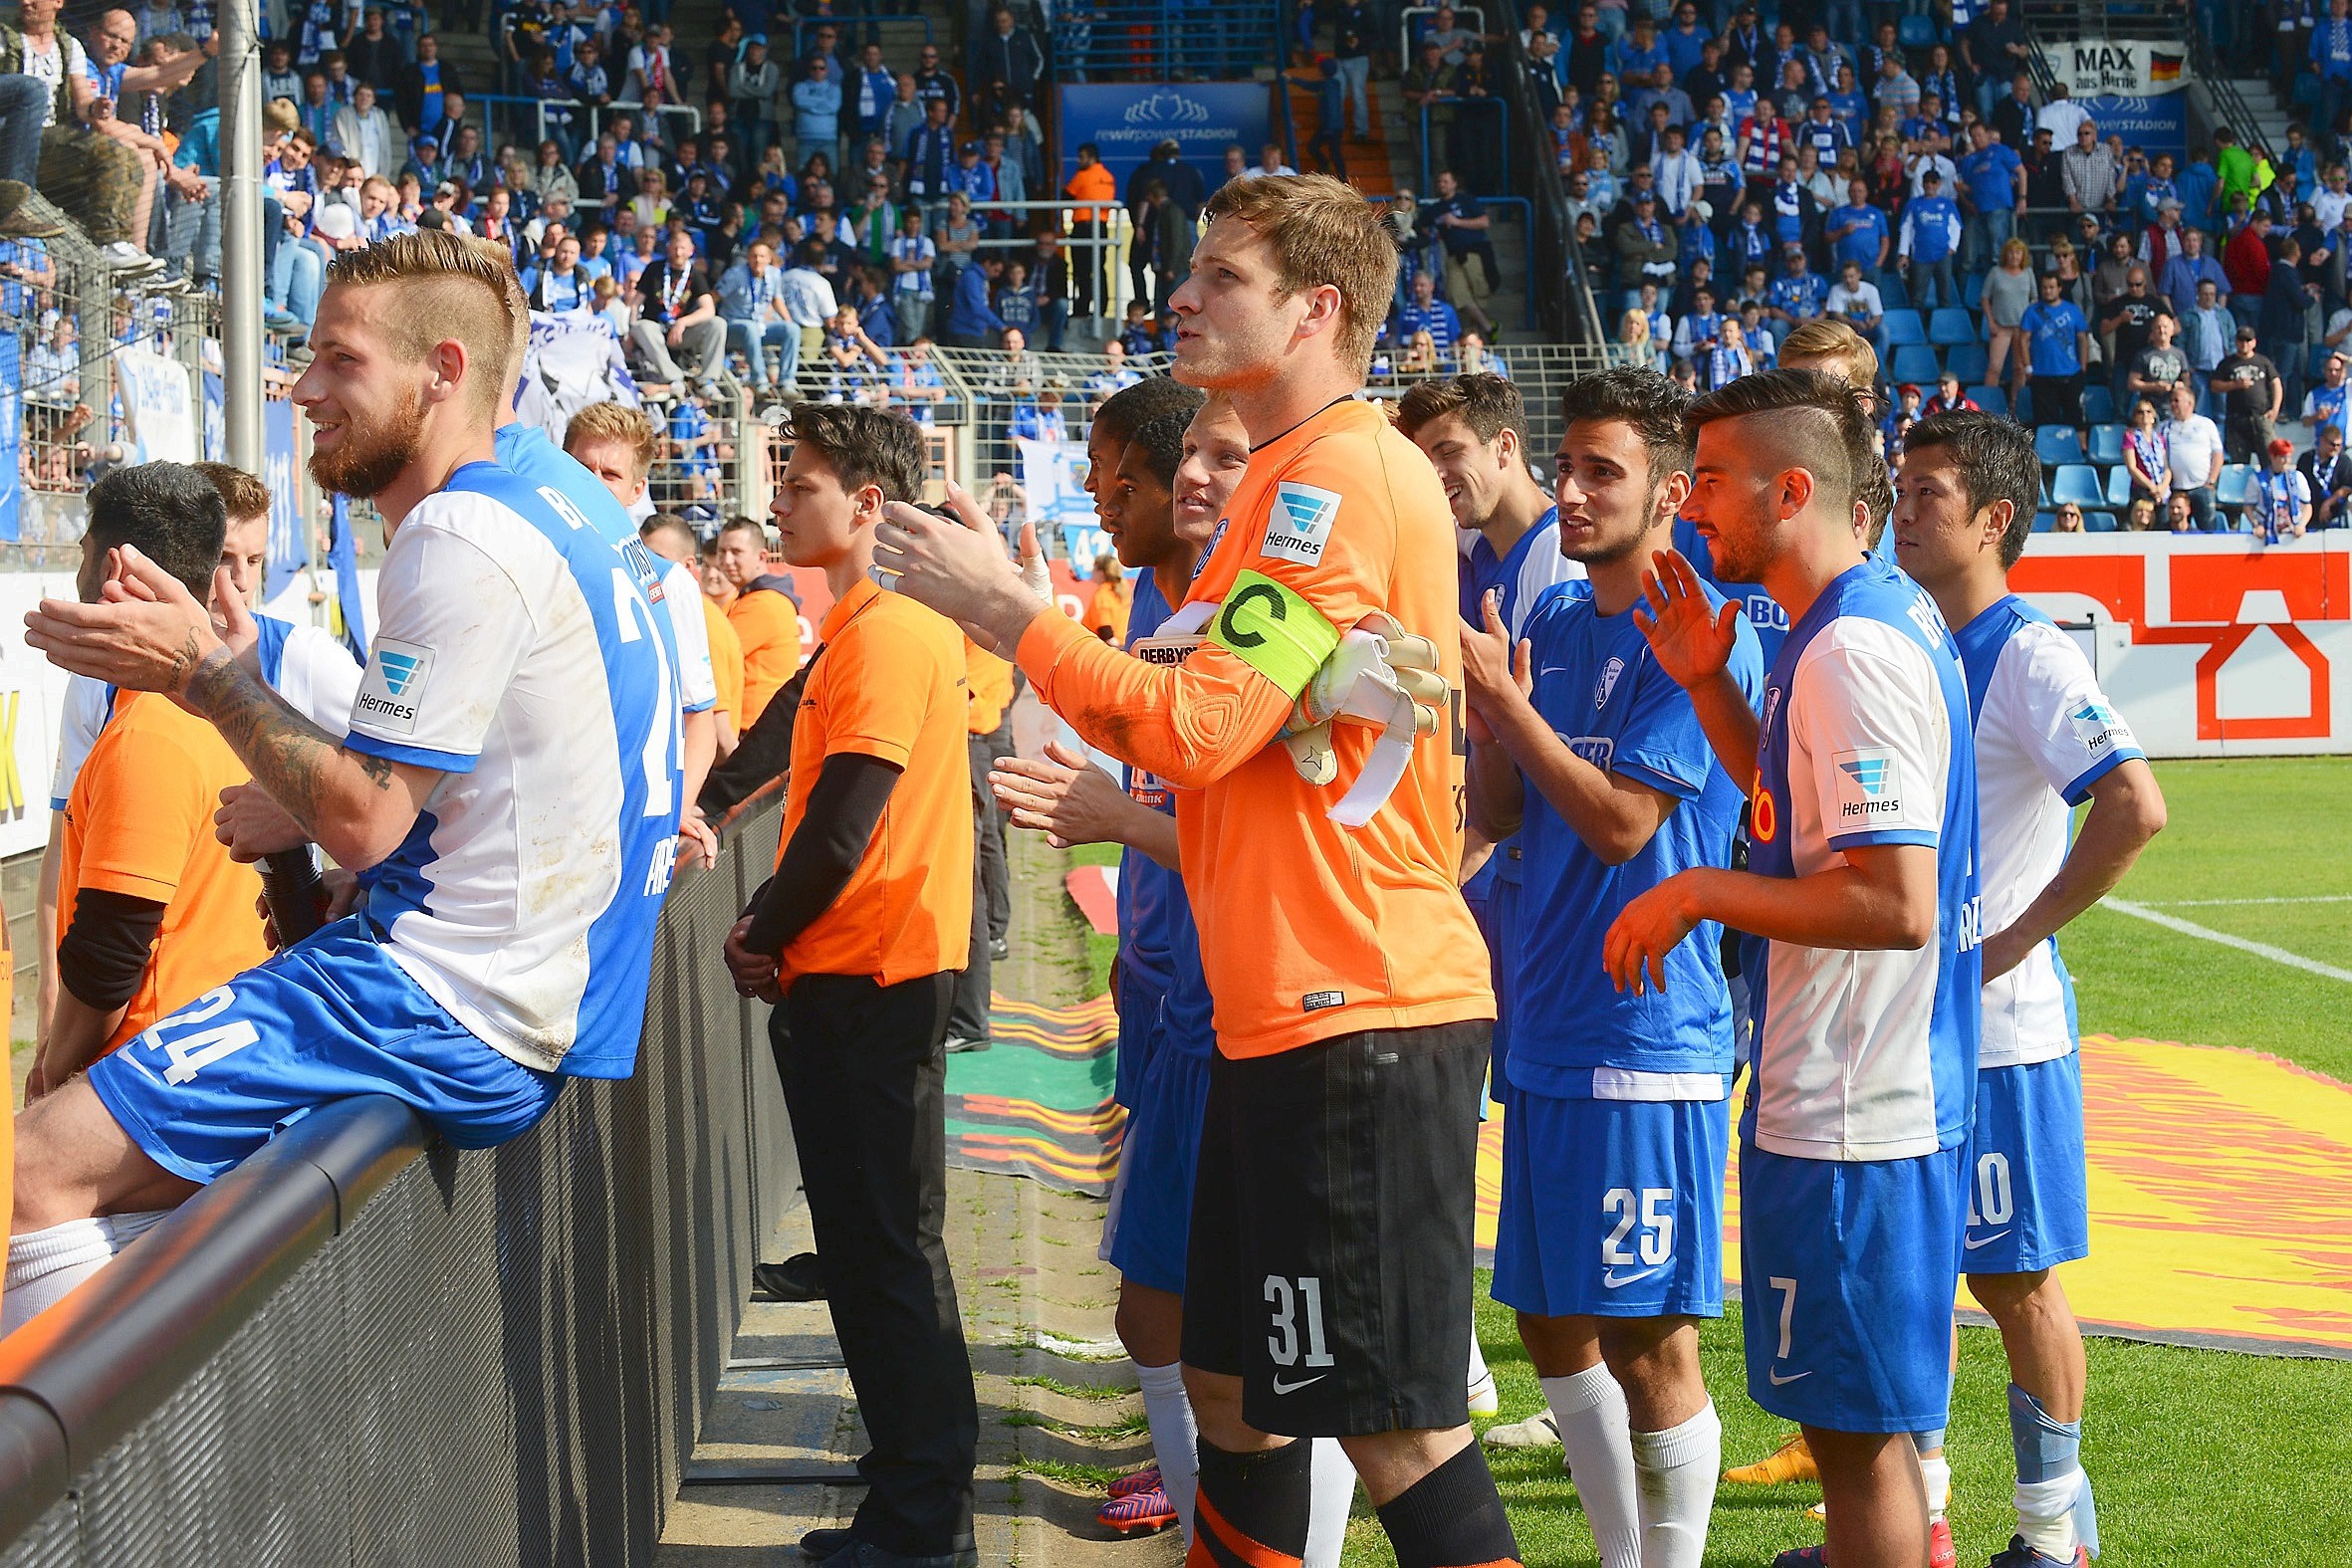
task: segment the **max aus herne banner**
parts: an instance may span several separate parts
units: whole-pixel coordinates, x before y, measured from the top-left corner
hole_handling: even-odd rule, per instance
[[[1184,159],[1199,168],[1211,187],[1219,181],[1225,147],[1237,142],[1255,154],[1272,136],[1272,88],[1264,83],[1076,85],[1059,87],[1059,142],[1063,150],[1061,178],[1065,182],[1075,167],[1075,150],[1080,143],[1093,142],[1105,166],[1122,182],[1162,140],[1175,140]]]
[[[2086,40],[2047,46],[2058,79],[2066,83],[2071,97],[2080,100],[2102,97],[2149,98],[2183,92],[2190,76],[2185,46],[2138,40]]]

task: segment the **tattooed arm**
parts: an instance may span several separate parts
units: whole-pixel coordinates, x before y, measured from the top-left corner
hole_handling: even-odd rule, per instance
[[[217,633],[208,610],[180,583],[128,547],[113,552],[105,599],[96,605],[47,599],[27,617],[27,641],[61,667],[119,687],[167,693],[184,708],[212,722],[266,791],[339,863],[353,870],[374,865],[399,846],[440,776],[438,771],[358,754],[316,727],[239,667]],[[258,853],[284,844],[238,845]]]

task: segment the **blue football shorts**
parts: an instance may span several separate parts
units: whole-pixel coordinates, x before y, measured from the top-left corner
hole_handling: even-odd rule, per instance
[[[528,1131],[550,1107],[563,1079],[514,1063],[460,1025],[403,971],[363,916],[343,919],[155,1022],[89,1070],[92,1088],[132,1141],[157,1164],[186,1180],[207,1184],[259,1149],[272,1135],[326,1102],[382,1093],[406,1103],[440,1136],[460,1148],[492,1147]]]
[[[1962,1266],[1968,1274],[2029,1273],[2088,1255],[2089,1238],[2083,1098],[2079,1054],[2073,1052],[2043,1062],[1982,1069],[1964,1176],[1968,1188]]]
[[[1723,1193],[1729,1134],[1729,1101],[1639,1101],[1533,1095],[1498,1074],[1497,1087],[1505,1116],[1493,1297],[1517,1310],[1542,1316],[1721,1316],[1724,1301]]]
[[[1114,1205],[1106,1220],[1102,1257],[1135,1283],[1179,1295],[1183,1293],[1194,1189],[1210,1075],[1210,1056],[1185,1050],[1163,1038],[1156,1042],[1129,1110],[1120,1155],[1120,1171]]]
[[[1743,1303],[1750,1396],[1759,1406],[1784,1418],[1837,1433],[1927,1432],[1947,1425],[1951,1385],[1950,1358],[1962,1216],[1960,1147],[1901,1161],[1847,1162],[1779,1156],[1747,1143],[1741,1153]]]

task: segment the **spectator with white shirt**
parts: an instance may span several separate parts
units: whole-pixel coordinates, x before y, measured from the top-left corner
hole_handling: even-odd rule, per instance
[[[2186,498],[2198,530],[2212,532],[2216,528],[2216,491],[2225,460],[2223,434],[2211,419],[2198,412],[2194,393],[2185,385],[2174,388],[2169,400],[2171,418],[2162,426],[2172,496]]]
[[[2050,131],[2053,146],[2070,149],[2077,144],[2077,126],[2089,117],[2088,111],[2070,99],[2068,85],[2059,81],[2052,89],[2048,100],[2037,113],[2034,123],[2037,129]]]
[[[1825,307],[1825,315],[1844,321],[1866,339],[1874,336],[1884,316],[1882,297],[1877,287],[1863,278],[1859,261],[1847,260],[1841,267],[1838,281],[1829,290]]]

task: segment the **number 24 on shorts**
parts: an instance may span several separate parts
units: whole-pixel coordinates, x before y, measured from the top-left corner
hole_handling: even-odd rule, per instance
[[[146,1049],[163,1051],[168,1060],[163,1081],[175,1086],[188,1084],[205,1067],[259,1040],[259,1031],[252,1021],[240,1018],[208,1028],[198,1028],[231,1007],[235,1000],[232,990],[226,986],[214,989],[192,1005],[151,1025],[135,1042]]]

